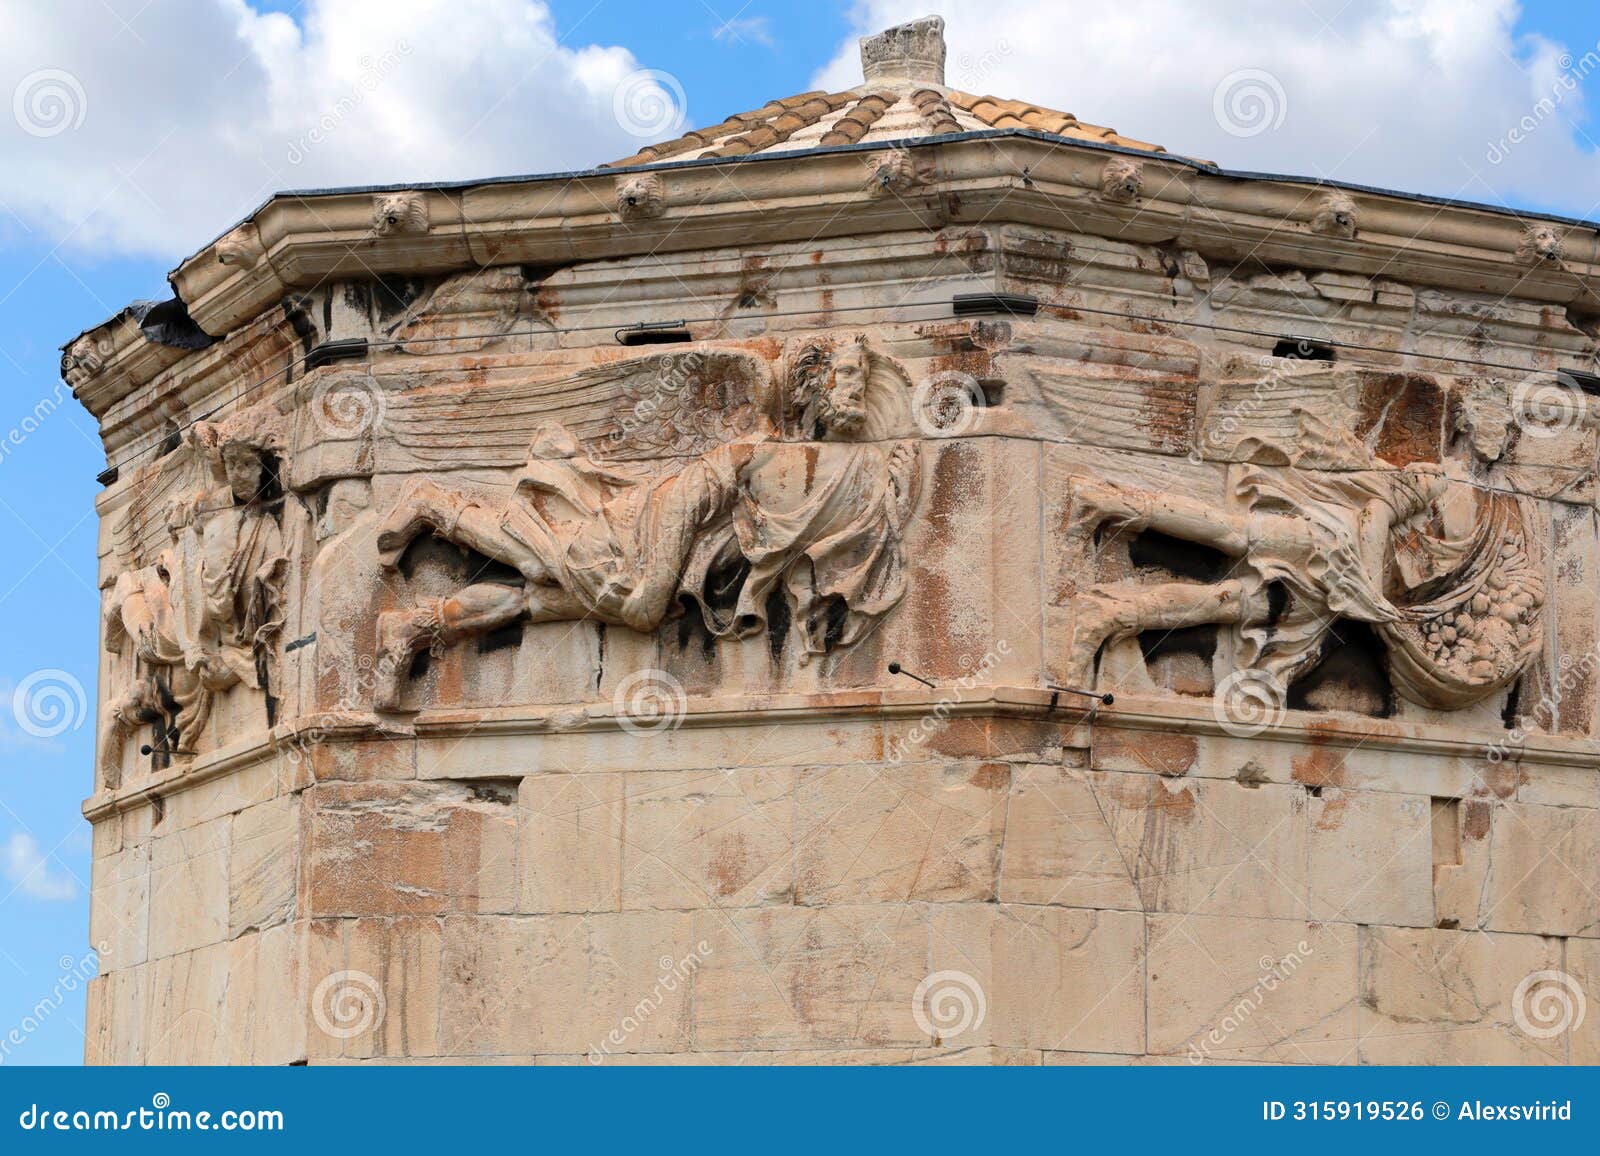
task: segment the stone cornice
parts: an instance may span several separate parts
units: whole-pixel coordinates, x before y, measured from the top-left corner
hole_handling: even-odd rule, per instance
[[[372,225],[376,188],[279,194],[242,225],[181,264],[170,279],[197,326],[216,337],[230,333],[277,306],[288,293],[334,279],[448,272],[493,265],[541,265],[976,222],[1064,228],[1134,242],[1175,243],[1217,261],[1245,260],[1390,278],[1418,285],[1504,295],[1600,312],[1591,284],[1600,274],[1600,233],[1593,223],[1513,213],[1485,206],[1267,175],[1229,172],[1181,158],[1062,140],[1029,130],[1000,130],[787,153],[425,187],[415,190],[426,210],[426,232],[378,236]],[[91,341],[96,359],[74,391],[97,416],[163,368],[206,356],[154,344],[123,314],[68,344]],[[898,196],[875,195],[868,189],[869,158],[899,147],[931,155],[930,179]],[[614,198],[619,173],[654,171],[663,183],[665,210],[660,216],[619,223]],[[1135,157],[1143,167],[1142,194],[1127,204],[1101,194],[1102,170],[1111,156]],[[1327,235],[1313,225],[1323,196],[1343,188],[1358,221],[1354,238]],[[1528,222],[1547,223],[1560,244],[1560,259],[1528,257]]]
[[[703,731],[826,723],[831,726],[887,721],[913,724],[922,719],[1011,719],[1057,724],[1062,746],[1089,748],[1096,726],[1168,736],[1240,737],[1219,721],[1210,700],[1119,694],[1114,704],[1089,711],[1068,696],[1031,686],[988,685],[957,691],[867,689],[824,693],[690,699],[676,730]],[[91,822],[189,789],[266,761],[284,760],[279,785],[285,790],[300,789],[314,781],[306,751],[314,744],[378,740],[454,742],[510,736],[613,736],[633,744],[653,742],[662,736],[633,734],[630,720],[610,703],[553,706],[432,709],[402,722],[362,711],[317,715],[282,724],[258,738],[244,740],[158,772],[122,788],[101,792],[84,801],[83,813]],[[1485,769],[1500,765],[1600,770],[1600,742],[1566,735],[1526,734],[1519,743],[1492,744],[1500,735],[1466,732],[1457,726],[1385,720],[1345,714],[1289,712],[1280,723],[1247,736],[1252,743],[1273,742],[1347,752],[1359,750],[1480,763]]]

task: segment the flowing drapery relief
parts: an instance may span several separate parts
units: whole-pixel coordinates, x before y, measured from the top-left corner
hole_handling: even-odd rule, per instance
[[[108,703],[102,728],[100,768],[107,785],[116,785],[128,733],[142,724],[156,724],[155,753],[163,759],[195,753],[218,693],[239,685],[267,691],[277,683],[278,639],[284,620],[283,584],[289,562],[279,518],[282,497],[272,431],[198,422],[185,433],[182,443],[160,463],[118,523],[114,537],[127,568],[118,575],[103,608],[104,644],[108,652],[129,658],[135,675]]]
[[[423,647],[448,645],[516,623],[588,619],[649,633],[677,612],[697,615],[711,636],[745,636],[765,630],[776,598],[800,637],[802,661],[856,641],[902,599],[907,585],[902,535],[916,503],[920,482],[920,454],[904,371],[859,335],[792,342],[771,383],[757,359],[737,353],[655,359],[610,370],[634,408],[588,447],[559,421],[539,424],[509,493],[425,480],[412,485],[386,519],[377,540],[386,566],[395,570],[413,539],[427,531],[515,569],[521,583],[479,582],[383,615],[378,706],[395,708],[411,658]],[[720,383],[716,405],[707,405],[706,383]],[[674,377],[688,372],[693,386]]]
[[[1280,705],[1289,687],[1320,660],[1340,618],[1369,624],[1384,646],[1386,670],[1396,690],[1415,703],[1438,709],[1464,708],[1515,682],[1541,649],[1545,589],[1537,512],[1528,500],[1475,485],[1439,465],[1420,461],[1399,468],[1368,453],[1362,468],[1343,470],[1246,464],[1233,467],[1229,505],[1087,477],[1074,484],[1077,526],[1086,534],[1156,532],[1216,551],[1231,561],[1226,578],[1216,582],[1124,582],[1093,586],[1077,601],[1069,660],[1073,676],[1089,684],[1102,646],[1143,633],[1213,625],[1226,629],[1236,670],[1252,675]]]
[[[337,478],[413,472],[372,515],[378,533],[362,545],[400,601],[370,609],[374,705],[399,710],[416,656],[525,623],[594,621],[647,633],[686,615],[712,639],[768,634],[804,662],[859,641],[908,595],[907,541],[926,465],[907,372],[860,333],[793,338],[775,359],[744,348],[705,347],[611,360],[553,377],[507,375],[488,386],[450,383],[385,394],[374,378],[356,380],[374,415],[354,433],[259,404],[222,423],[196,422],[142,479],[111,533],[122,570],[107,587],[106,644],[130,674],[109,698],[100,765],[114,782],[128,733],[150,724],[156,759],[195,754],[218,694],[240,685],[264,692],[270,717],[293,548],[281,522],[283,490],[304,504]],[[1076,526],[1087,535],[1152,531],[1219,552],[1234,564],[1220,582],[1127,580],[1079,590],[1064,656],[1073,681],[1090,686],[1104,646],[1151,631],[1222,627],[1221,665],[1258,676],[1279,698],[1325,656],[1340,619],[1367,623],[1382,646],[1389,683],[1404,698],[1437,710],[1469,706],[1514,683],[1540,649],[1546,579],[1536,504],[1469,479],[1469,471],[1421,462],[1398,467],[1355,442],[1306,400],[1295,444],[1254,444],[1230,466],[1226,503],[1126,483],[1112,467],[1078,475],[1071,492]],[[500,565],[496,575],[412,583],[406,560],[413,542],[431,535]],[[1486,462],[1503,450],[1504,429],[1479,419],[1470,446]],[[340,379],[317,377],[296,388],[331,396]]]

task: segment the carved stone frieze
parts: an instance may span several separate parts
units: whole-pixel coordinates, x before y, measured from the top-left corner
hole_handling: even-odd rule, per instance
[[[279,196],[174,271],[172,300],[134,305],[64,348],[62,372],[101,427],[101,611],[91,921],[101,972],[88,986],[87,1058],[121,1063],[570,1061],[960,1062],[1594,1062],[1592,1023],[1536,1040],[1514,1006],[1533,978],[1595,975],[1600,879],[1600,402],[1591,373],[1600,357],[1600,239],[1574,222],[1218,168],[1032,102],[974,94],[994,60],[962,60],[961,88],[944,86],[939,19],[868,38],[861,87],[774,101],[593,171],[375,193],[372,187]],[[981,1014],[960,1029],[922,1017],[953,976]],[[1261,1015],[1219,1032],[1234,995],[1282,974]],[[681,978],[649,1021],[634,1013],[670,963]]]
[[[769,629],[775,598],[800,637],[802,660],[854,642],[901,600],[907,580],[902,538],[920,489],[920,458],[905,371],[858,335],[793,342],[762,397],[724,394],[724,405],[700,412],[704,382],[726,372],[711,358],[656,361],[658,403],[636,429],[623,422],[599,447],[586,448],[559,422],[539,426],[509,495],[424,480],[411,486],[384,520],[377,541],[385,566],[395,571],[412,540],[427,531],[514,569],[521,583],[485,582],[385,614],[380,625],[380,709],[398,707],[403,675],[418,649],[461,642],[514,623],[588,619],[651,632],[673,613],[693,613],[711,636],[743,636]],[[687,451],[690,456],[627,469],[626,452],[601,455],[641,441],[660,451]],[[674,369],[701,379],[697,387],[670,378]]]
[[[1317,662],[1340,617],[1369,624],[1385,644],[1388,671],[1396,689],[1417,704],[1443,709],[1462,708],[1512,684],[1541,649],[1545,597],[1540,528],[1528,503],[1452,481],[1438,465],[1422,463],[1398,469],[1376,460],[1368,470],[1333,474],[1250,466],[1236,469],[1232,508],[1219,509],[1211,502],[1086,477],[1074,487],[1078,526],[1084,532],[1159,533],[1217,551],[1235,562],[1222,582],[1123,583],[1093,587],[1077,604],[1069,668],[1086,685],[1092,680],[1095,657],[1106,643],[1147,632],[1215,625],[1231,631],[1236,669],[1258,677],[1281,707],[1290,685]],[[1452,513],[1467,531],[1455,534],[1447,525]]]
[[[144,478],[118,526],[118,542],[126,567],[116,577],[103,608],[105,648],[127,664],[133,675],[109,696],[101,733],[100,769],[107,786],[118,782],[127,733],[144,724],[155,724],[153,751],[159,762],[195,753],[218,693],[240,685],[264,692],[269,703],[278,683],[279,636],[285,619],[284,582],[288,561],[281,523],[282,495],[276,431],[251,420],[224,424],[195,423],[179,445]]]

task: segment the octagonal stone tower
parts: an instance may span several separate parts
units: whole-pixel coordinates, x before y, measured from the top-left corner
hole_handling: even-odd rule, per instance
[[[1539,986],[1590,987],[1600,975],[1594,378],[1600,251],[1593,226],[1325,183],[1234,174],[1047,109],[947,87],[941,22],[927,19],[862,41],[863,85],[785,98],[577,176],[280,196],[176,269],[172,301],[134,306],[67,345],[62,371],[101,426],[109,463],[99,507],[104,608],[91,939],[103,949],[90,1000],[88,1059],[98,1062],[1595,1062],[1600,1028],[1537,1020]]]

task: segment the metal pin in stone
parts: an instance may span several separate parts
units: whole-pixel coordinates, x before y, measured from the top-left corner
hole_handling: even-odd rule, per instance
[[[937,689],[936,684],[932,681],[906,669],[899,662],[890,662],[887,668],[889,673],[909,677],[931,688]]]
[[[1100,703],[1108,706],[1114,703],[1114,695],[1108,692],[1104,693],[1046,683],[1046,688],[1054,691],[1068,693],[1095,699]]]

